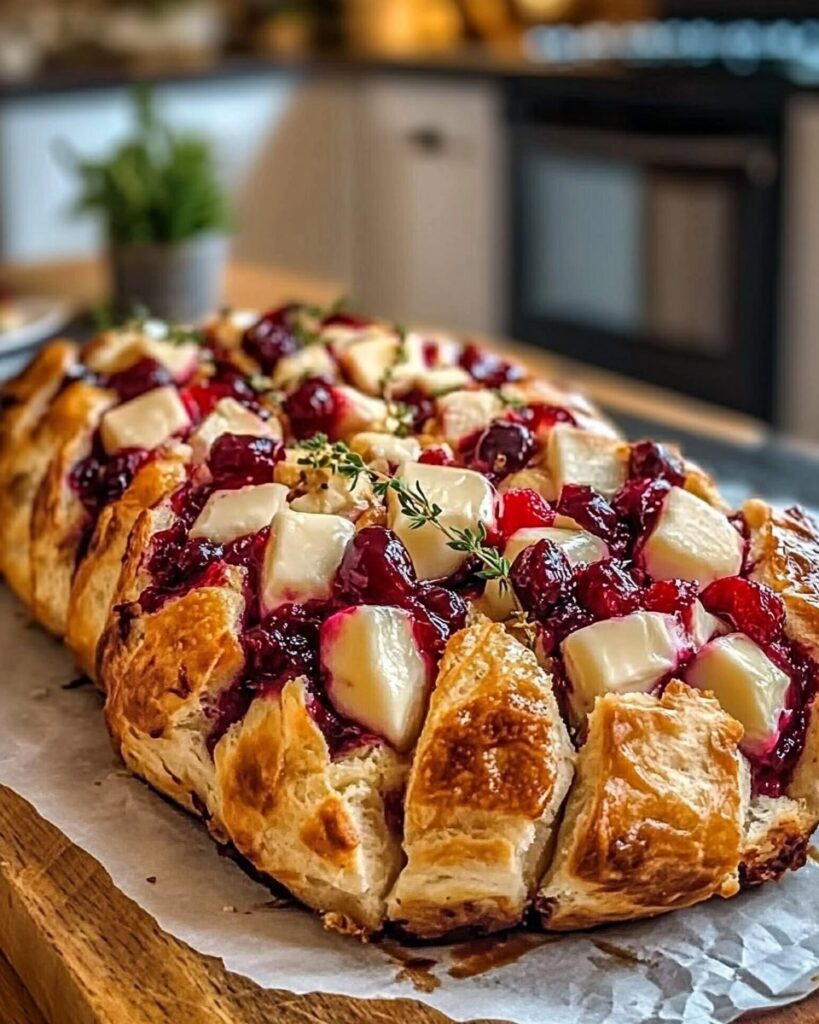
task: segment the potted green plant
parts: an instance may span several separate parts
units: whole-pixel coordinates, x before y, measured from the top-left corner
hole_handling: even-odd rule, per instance
[[[75,159],[71,162],[82,184],[76,211],[94,213],[102,220],[108,248],[116,308],[126,312],[139,305],[164,318],[177,322],[196,320],[220,304],[227,251],[227,203],[216,173],[212,153],[206,141],[196,136],[174,133],[157,115],[149,92],[141,89],[135,96],[136,132],[102,161]]]

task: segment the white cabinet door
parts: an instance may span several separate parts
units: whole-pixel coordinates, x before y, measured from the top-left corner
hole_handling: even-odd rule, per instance
[[[360,306],[397,319],[496,333],[503,326],[502,292],[505,264],[501,222],[502,188],[500,168],[500,99],[493,84],[431,81],[419,78],[373,78],[362,81],[357,105],[354,158],[355,188],[353,246],[353,296]]]

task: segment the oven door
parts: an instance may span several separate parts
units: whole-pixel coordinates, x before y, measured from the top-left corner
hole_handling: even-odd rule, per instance
[[[511,333],[520,338],[571,357],[663,385],[766,419],[773,416],[774,335],[776,312],[777,150],[773,141],[762,136],[659,130],[645,132],[539,123],[512,126],[512,230]]]

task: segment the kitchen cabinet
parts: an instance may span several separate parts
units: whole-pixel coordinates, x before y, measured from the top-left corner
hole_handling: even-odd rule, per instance
[[[502,291],[505,262],[501,212],[502,207],[500,94],[493,83],[379,76],[361,80],[354,110],[355,124],[352,273],[352,293],[361,306],[394,318],[489,332],[501,330],[504,321]]]

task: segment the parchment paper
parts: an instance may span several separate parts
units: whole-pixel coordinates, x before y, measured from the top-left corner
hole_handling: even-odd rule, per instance
[[[5,672],[0,688],[0,779],[103,865],[117,887],[154,917],[161,927],[202,953],[221,957],[227,968],[264,986],[297,992],[324,991],[359,997],[408,997],[422,1000],[459,1021],[486,1017],[528,1024],[623,1024],[641,1021],[728,1022],[750,1008],[776,1006],[800,997],[819,985],[819,866],[815,862],[781,882],[728,901],[716,901],[651,922],[609,928],[586,936],[570,935],[531,951],[517,962],[464,981],[448,976],[448,954],[443,948],[428,954],[441,962],[432,971],[441,984],[430,993],[416,992],[409,981],[398,979],[398,965],[377,945],[366,945],[325,932],[317,920],[303,909],[269,909],[270,893],[219,854],[201,825],[171,807],[137,780],[127,777],[113,756],[101,714],[101,698],[90,688],[62,689],[75,673],[66,649],[27,622],[26,614],[4,589],[0,593],[0,644]]]

